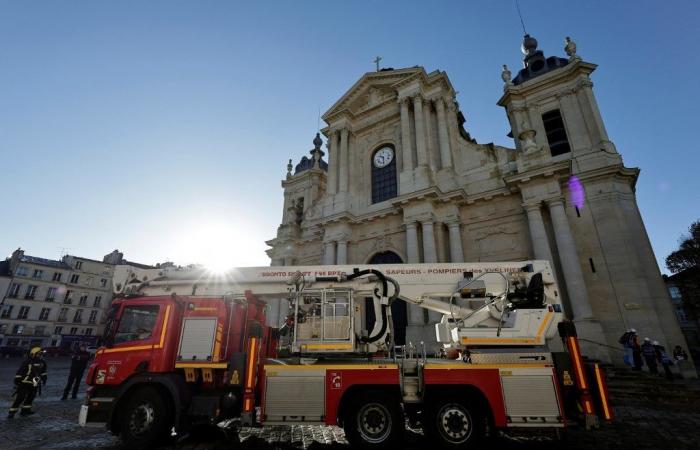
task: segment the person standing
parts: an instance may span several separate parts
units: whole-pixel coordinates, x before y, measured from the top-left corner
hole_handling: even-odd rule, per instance
[[[630,337],[630,346],[632,349],[633,362],[634,370],[641,371],[643,363],[642,361],[641,346],[640,346],[637,333],[633,331]]]
[[[42,386],[46,384],[47,376],[47,367],[45,362],[41,357],[42,350],[38,346],[31,349],[27,358],[23,361],[18,370],[14,380],[16,388],[16,396],[14,401],[8,412],[8,419],[12,419],[15,415],[17,411],[21,409],[20,416],[27,416],[33,414],[32,408],[32,404],[37,392]]]
[[[681,374],[681,378],[683,378],[682,374],[685,363],[688,359],[688,355],[683,348],[679,345],[675,345],[673,352],[673,358],[675,361],[675,363],[678,367],[679,373]]]
[[[644,358],[646,364],[651,374],[658,374],[657,361],[656,351],[649,337],[645,337],[644,342],[641,347],[641,351]]]
[[[624,364],[629,366],[633,366],[633,350],[631,337],[636,333],[636,329],[628,329],[619,339],[619,343],[623,345],[624,351],[623,360]]]
[[[66,387],[65,388],[61,400],[66,400],[72,385],[72,393],[71,398],[76,399],[82,377],[88,362],[90,355],[87,351],[85,345],[81,344],[78,349],[74,353],[71,360],[71,366]]]
[[[653,345],[656,355],[657,360],[662,366],[664,370],[665,375],[667,379],[672,381],[674,378],[672,371],[670,370],[670,366],[674,363],[671,359],[667,354],[664,347],[660,345],[659,341],[654,341]]]

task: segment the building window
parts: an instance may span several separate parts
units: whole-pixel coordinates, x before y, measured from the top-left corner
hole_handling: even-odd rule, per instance
[[[35,269],[33,273],[33,278],[40,279],[44,278],[43,277],[43,270],[37,269]]]
[[[7,331],[8,325],[6,324],[0,324],[0,334],[5,334]]]
[[[373,153],[371,159],[372,199],[372,203],[378,203],[393,198],[397,196],[396,158],[393,146],[382,146]]]
[[[73,274],[70,279],[70,283],[75,284],[77,284],[79,280],[79,275],[77,274]]]
[[[21,284],[17,283],[13,283],[10,288],[8,295],[8,297],[12,298],[16,298],[18,297]]]
[[[91,311],[88,322],[91,323],[95,323],[96,321],[98,311]]]
[[[91,336],[93,331],[92,328],[87,328],[84,330],[84,334],[87,336]]]
[[[67,318],[68,308],[61,308],[57,321],[61,322],[65,322]]]
[[[76,323],[82,323],[82,316],[83,310],[81,309],[77,309],[74,315],[73,322]]]
[[[77,335],[78,329],[77,327],[71,327],[70,331],[70,335]]]
[[[0,318],[10,318],[11,313],[13,309],[13,305],[5,305],[2,310],[1,315],[0,313]]]
[[[31,307],[26,306],[22,306],[19,311],[17,317],[17,319],[26,319],[28,315],[30,308]]]
[[[59,272],[55,272],[53,275],[53,281],[61,281],[62,275],[63,274]]]
[[[57,326],[56,328],[55,326],[54,333],[56,335],[60,335],[62,333],[63,327],[61,326]]]
[[[86,305],[88,297],[88,295],[85,295],[85,294],[81,296],[79,300],[79,305],[84,306]]]
[[[44,320],[42,321],[48,320],[49,315],[50,311],[50,308],[42,308],[42,309],[39,316],[39,320]]]
[[[47,294],[46,301],[52,301],[55,299],[57,292],[58,289],[55,287],[49,287]]]
[[[43,336],[45,333],[46,326],[36,326],[34,329],[34,335],[39,336]]]
[[[13,328],[13,332],[12,334],[20,335],[23,334],[25,326],[23,325],[15,325]]]
[[[22,266],[18,267],[15,273],[16,276],[20,276],[24,277],[28,276],[28,269],[26,268],[27,267]]]
[[[672,299],[676,300],[680,300],[682,297],[680,290],[677,286],[670,286],[668,289],[670,295]]]
[[[101,301],[102,296],[96,296],[94,300],[93,307],[100,307]]]
[[[108,280],[103,278],[100,281],[101,287],[107,287],[107,284]]]
[[[677,305],[675,308],[675,313],[678,321],[681,322],[687,322],[688,320],[687,314],[681,305]]]
[[[565,128],[564,123],[559,110],[556,109],[543,114],[542,118],[552,157],[567,153],[571,151]]]
[[[72,295],[73,291],[71,290],[67,290],[64,299],[64,303],[67,304],[71,304],[72,302]]]
[[[81,261],[76,261],[75,265],[75,269],[80,270],[82,269],[83,262]]]
[[[29,285],[27,288],[25,295],[25,299],[32,300],[35,298],[37,287],[36,285]]]

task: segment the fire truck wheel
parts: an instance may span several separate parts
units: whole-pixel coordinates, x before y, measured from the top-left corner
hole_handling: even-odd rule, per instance
[[[373,391],[359,394],[354,398],[348,406],[343,425],[347,440],[353,448],[373,449],[380,448],[390,448],[400,440],[404,426],[404,422],[402,418],[399,405],[395,398],[380,392]]]
[[[121,416],[121,437],[128,448],[144,448],[150,446],[166,437],[170,428],[170,414],[163,398],[157,391],[151,388],[143,388],[133,392],[123,408]]]
[[[455,399],[444,398],[433,402],[426,412],[425,423],[425,434],[431,440],[435,440],[444,448],[451,449],[468,448],[474,443],[483,438],[485,430],[483,428],[484,421],[480,412],[476,407],[469,407],[468,403]]]

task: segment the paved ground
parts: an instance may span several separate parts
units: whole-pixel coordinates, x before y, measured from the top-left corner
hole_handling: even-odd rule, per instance
[[[613,374],[610,383],[617,419],[614,424],[603,425],[600,429],[590,432],[580,429],[571,429],[559,440],[551,434],[540,435],[502,436],[490,444],[490,448],[507,450],[554,449],[594,449],[599,450],[627,448],[636,450],[645,449],[700,449],[700,385],[696,382],[675,381],[671,383],[658,378],[621,371]],[[77,425],[77,416],[81,400],[60,401],[60,397],[68,374],[69,362],[66,358],[48,358],[49,382],[42,395],[35,402],[36,415],[29,417],[17,417],[11,421],[6,420],[3,413],[0,417],[0,449],[75,449],[104,448],[112,450],[124,450],[117,440],[103,429],[82,428]],[[185,437],[163,449],[280,449],[345,450],[349,449],[341,429],[333,427],[305,427],[297,426],[242,430],[239,437],[226,435],[221,432],[209,430]],[[0,412],[9,409],[12,380],[20,360],[15,358],[0,360]],[[409,432],[405,449],[416,449],[430,447],[420,434]]]

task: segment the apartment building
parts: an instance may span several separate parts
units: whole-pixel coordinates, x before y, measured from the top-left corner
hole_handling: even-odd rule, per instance
[[[23,250],[18,249],[0,265],[0,346],[27,348],[33,345],[71,347],[80,342],[95,344],[103,331],[107,310],[112,300],[112,280],[115,265],[78,256],[68,255],[56,260],[26,255]]]

